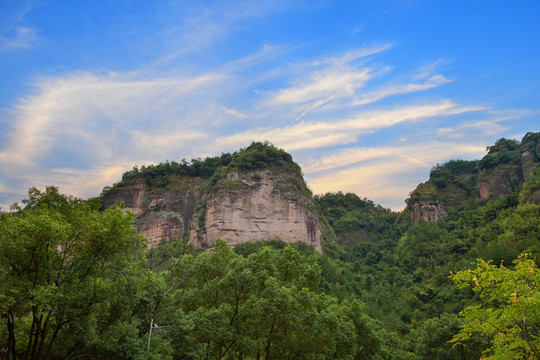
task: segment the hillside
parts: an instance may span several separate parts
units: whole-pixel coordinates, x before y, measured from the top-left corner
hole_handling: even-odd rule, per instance
[[[449,211],[461,209],[468,201],[486,200],[494,200],[507,196],[520,190],[523,185],[528,189],[523,195],[523,202],[534,203],[540,203],[540,189],[535,185],[540,159],[540,133],[527,133],[521,142],[514,140],[500,139],[492,146],[487,147],[488,152],[483,159],[476,161],[453,160],[441,165],[433,167],[428,181],[419,185],[410,195],[406,201],[407,209],[413,222],[421,220],[428,221],[436,221],[445,217]]]

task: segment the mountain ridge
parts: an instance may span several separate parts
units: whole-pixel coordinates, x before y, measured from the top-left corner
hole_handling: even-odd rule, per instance
[[[494,200],[509,195],[517,190],[528,181],[534,184],[535,174],[540,165],[540,132],[535,133],[529,132],[523,137],[522,142],[501,138],[493,145],[486,148],[488,152],[481,160],[452,160],[444,164],[435,166],[431,169],[429,180],[418,185],[406,201],[407,205],[406,210],[409,214],[412,222],[425,221],[436,221],[445,217],[450,209],[462,207],[467,201],[483,200],[481,201]],[[540,199],[540,190],[536,186],[522,201],[536,204]]]
[[[355,242],[369,239],[375,228],[384,228],[377,216],[394,221],[398,218],[412,223],[439,221],[471,201],[490,201],[509,195],[524,186],[521,202],[538,204],[540,200],[540,186],[537,181],[540,164],[540,133],[529,132],[520,142],[503,138],[487,148],[488,153],[480,160],[452,160],[431,168],[429,180],[418,185],[406,201],[407,206],[402,212],[394,213],[370,201],[338,192],[335,197],[326,198],[322,195],[313,196],[304,179],[300,166],[294,162],[291,155],[267,142],[256,142],[234,153],[203,159],[193,159],[190,164],[184,160],[134,168],[123,175],[120,182],[104,189],[101,195],[105,207],[124,202],[126,209],[135,214],[135,225],[138,231],[146,237],[150,248],[157,246],[162,241],[171,241],[186,238],[197,247],[211,247],[218,238],[224,238],[232,246],[252,240],[269,240],[274,238],[289,242],[300,242],[312,245],[321,253],[323,243],[336,241],[340,226],[348,229],[348,235],[341,234],[341,242]],[[339,216],[340,206],[334,208],[331,204],[343,194],[345,203],[354,204],[349,210],[357,214],[348,218]]]

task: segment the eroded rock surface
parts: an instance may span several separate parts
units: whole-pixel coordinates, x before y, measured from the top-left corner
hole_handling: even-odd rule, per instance
[[[236,172],[228,174],[223,187],[218,182],[215,192],[209,196],[204,213],[204,225],[196,229],[201,222],[192,222],[195,226],[189,239],[198,246],[212,246],[218,238],[222,238],[232,245],[244,243],[250,240],[267,240],[277,237],[286,242],[303,242],[314,246],[317,250],[321,252],[321,226],[311,198],[297,193],[280,190],[280,186],[287,182],[294,182],[295,179],[289,178],[294,174],[274,173],[268,171],[240,174]],[[301,178],[295,181],[303,181]]]
[[[164,188],[155,189],[141,182],[114,189],[104,197],[104,203],[107,207],[124,202],[126,210],[131,211],[135,216],[134,224],[138,232],[148,239],[148,247],[152,248],[158,245],[160,241],[178,240],[189,233],[190,225],[194,212],[202,198],[201,187],[203,183],[200,179],[185,177]]]
[[[288,243],[303,242],[314,246],[317,250],[321,252],[321,225],[310,194],[301,195],[302,188],[297,190],[294,184],[300,184],[305,187],[304,181],[295,174],[276,171],[257,171],[246,173],[231,172],[211,188],[208,181],[200,178],[183,177],[164,187],[151,187],[141,181],[114,188],[104,196],[104,203],[106,207],[124,202],[126,209],[136,215],[134,223],[138,232],[147,238],[149,248],[155,247],[162,241],[178,240],[188,235],[192,243],[199,247],[211,247],[218,238],[223,238],[232,246],[252,240],[269,240],[277,237]]]
[[[522,171],[519,164],[503,164],[492,169],[485,170],[481,171],[478,181],[478,188],[480,199],[494,199],[511,194],[514,191],[523,183]]]
[[[444,218],[447,214],[445,210],[440,202],[436,200],[421,200],[414,203],[410,205],[411,215],[411,221],[416,222],[423,220],[429,222],[434,222]]]

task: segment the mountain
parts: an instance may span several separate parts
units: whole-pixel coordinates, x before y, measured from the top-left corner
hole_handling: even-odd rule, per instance
[[[527,133],[521,142],[514,140],[500,139],[492,146],[487,147],[488,152],[481,160],[475,161],[453,160],[442,165],[438,165],[431,169],[429,181],[419,185],[410,195],[406,201],[408,213],[412,222],[425,221],[436,221],[444,218],[450,209],[460,209],[467,201],[476,200],[494,200],[510,194],[527,184],[529,190],[522,201],[536,204],[540,202],[540,191],[539,187],[529,188],[535,183],[540,162],[540,133]]]
[[[276,238],[288,243],[301,242],[312,245],[320,252],[324,229],[310,191],[303,178],[300,168],[292,159],[291,155],[267,143],[255,143],[237,152],[203,160],[195,159],[189,164],[184,160],[180,163],[168,162],[132,170],[124,174],[121,182],[104,189],[102,196],[105,207],[123,203],[127,209],[135,214],[135,226],[148,240],[149,247],[155,247],[162,241],[178,240],[187,237],[192,244],[201,248],[212,247],[218,238],[222,238],[232,245],[244,243],[250,240],[268,240]]]
[[[452,160],[431,169],[429,180],[418,185],[406,201],[407,207],[400,215],[353,194],[334,193],[313,197],[304,180],[300,168],[285,151],[267,143],[255,142],[235,153],[191,161],[169,162],[134,169],[125,173],[120,182],[104,189],[101,196],[105,206],[124,203],[127,210],[135,213],[135,226],[148,240],[148,247],[153,248],[163,241],[168,242],[185,238],[198,248],[212,247],[218,238],[223,238],[233,246],[253,240],[279,239],[287,243],[305,243],[313,246],[321,253],[323,243],[338,240],[340,244],[355,244],[383,236],[394,236],[387,232],[395,232],[393,225],[399,219],[415,223],[421,221],[434,222],[445,218],[449,213],[458,211],[471,202],[496,200],[521,190],[521,202],[538,204],[540,200],[540,133],[526,133],[522,141],[501,139],[487,149],[488,153],[479,161]]]

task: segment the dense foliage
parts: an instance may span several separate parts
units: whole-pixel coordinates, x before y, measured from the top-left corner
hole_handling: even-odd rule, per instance
[[[516,162],[519,162],[520,154],[520,142],[510,139],[501,138],[492,146],[487,146],[488,153],[479,163],[479,169],[489,169],[501,164]]]
[[[381,351],[382,334],[379,323],[365,315],[362,304],[358,302],[340,303],[333,296],[315,293],[320,277],[320,269],[314,259],[307,258],[288,245],[281,252],[265,246],[245,258],[232,251],[224,241],[218,241],[213,251],[203,253],[195,257],[189,255],[173,261],[169,274],[170,280],[168,284],[170,291],[163,321],[174,320],[168,333],[175,352],[180,358],[243,359],[321,359],[372,358]]]
[[[148,185],[155,187],[161,187],[169,185],[172,180],[178,177],[188,176],[191,177],[199,177],[207,179],[214,177],[214,183],[225,173],[230,170],[245,171],[261,170],[272,168],[277,168],[299,174],[301,173],[300,167],[293,161],[291,155],[267,142],[252,142],[249,146],[233,153],[223,153],[222,156],[192,159],[190,163],[183,159],[179,162],[173,161],[168,161],[156,165],[152,164],[147,166],[135,167],[131,170],[126,172],[122,175],[122,180],[111,187],[105,187],[103,190],[103,196],[116,188],[120,188],[133,181],[142,180]]]
[[[431,200],[438,200],[453,207],[461,205],[471,198],[474,198],[477,190],[477,182],[479,166],[479,161],[452,160],[441,165],[438,164],[430,170],[430,177],[428,181],[420,185],[412,192],[406,202],[409,204],[416,201]]]
[[[84,201],[59,194],[57,188],[49,187],[44,193],[32,188],[24,207],[14,212],[0,214],[0,312],[2,319],[0,330],[0,357],[8,359],[240,359],[367,359],[386,358],[397,351],[383,325],[367,315],[360,301],[341,302],[335,297],[317,291],[321,278],[320,256],[307,246],[299,251],[278,241],[279,250],[262,245],[239,256],[223,240],[218,241],[212,251],[200,253],[185,246],[168,248],[162,257],[159,248],[149,254],[149,258],[160,258],[168,263],[154,262],[154,272],[145,266],[142,239],[131,226],[132,216],[115,207],[100,212],[96,210],[100,204],[92,200]]]
[[[462,271],[451,277],[461,287],[472,287],[474,291],[483,300],[481,304],[469,306],[463,311],[465,321],[463,326],[455,336],[453,342],[460,343],[468,341],[473,333],[479,333],[492,339],[490,348],[486,351],[487,359],[506,359],[513,358],[540,359],[540,320],[538,316],[540,312],[540,270],[535,262],[529,259],[526,254],[518,256],[512,269],[502,265],[496,266],[479,258],[477,269]]]
[[[124,335],[129,334],[138,334],[144,329],[139,326],[147,322],[147,312],[154,296],[151,291],[145,293],[144,288],[153,274],[138,267],[143,240],[132,227],[132,218],[116,206],[100,213],[95,204],[64,196],[54,187],[48,187],[44,193],[32,188],[24,208],[14,212],[0,214],[0,312],[2,320],[0,334],[0,357],[7,359],[37,359],[83,357],[98,353],[115,358],[124,358],[130,351],[130,344],[124,343]],[[138,286],[138,291],[134,291],[134,285]]]

